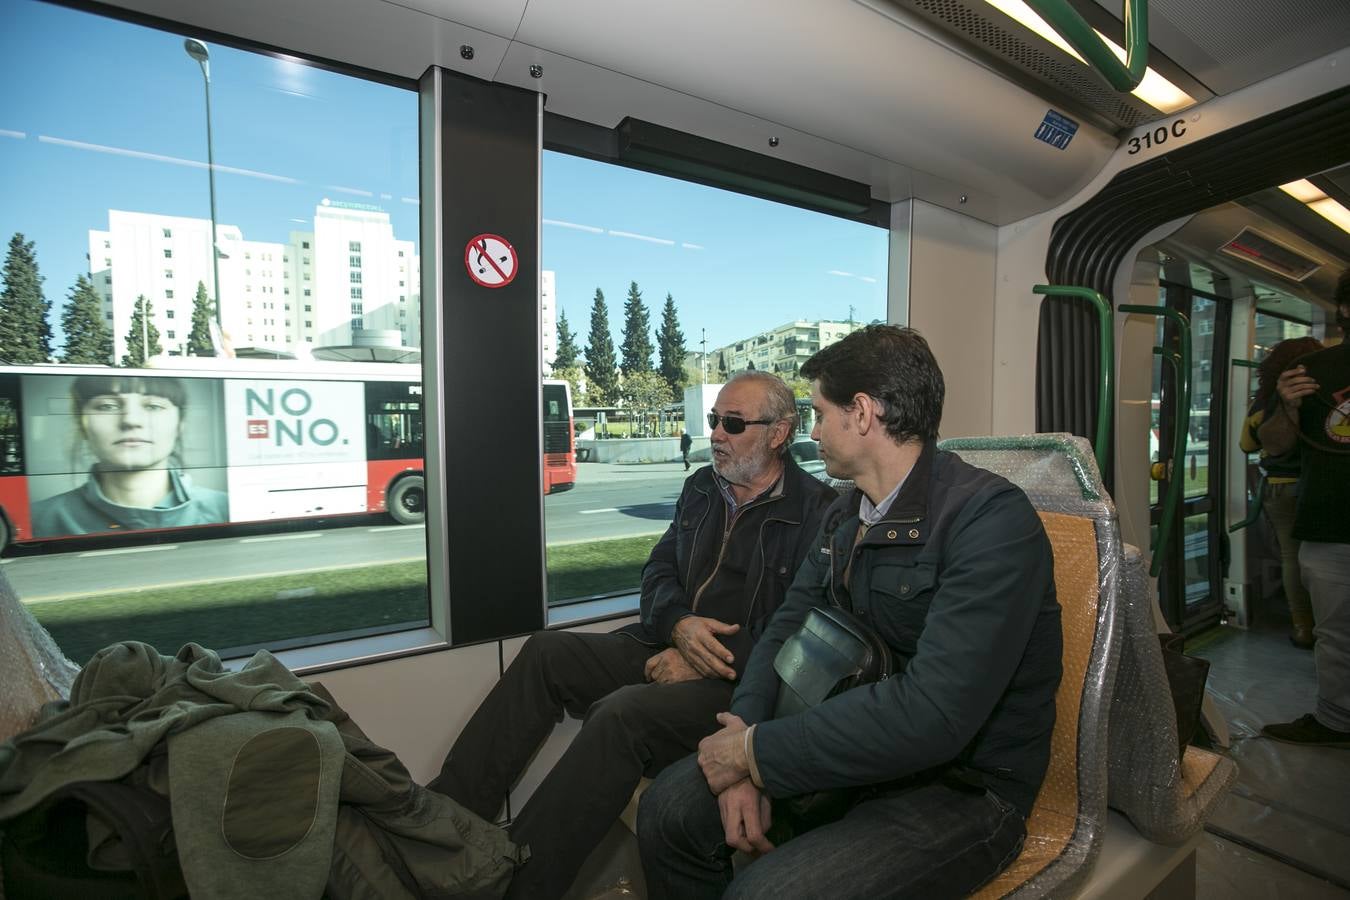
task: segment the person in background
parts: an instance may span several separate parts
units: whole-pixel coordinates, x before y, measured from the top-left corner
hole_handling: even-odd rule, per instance
[[[1258,367],[1258,387],[1240,437],[1241,450],[1248,453],[1260,451],[1260,465],[1266,477],[1263,499],[1263,508],[1275,534],[1280,551],[1282,582],[1291,617],[1290,641],[1297,647],[1312,650],[1314,620],[1309,594],[1302,581],[1298,562],[1299,542],[1293,536],[1300,468],[1298,446],[1287,453],[1277,456],[1270,454],[1261,444],[1258,431],[1265,419],[1278,413],[1279,397],[1275,388],[1280,375],[1304,355],[1323,349],[1323,345],[1312,336],[1284,340],[1275,345]]]
[[[768,373],[747,371],[725,383],[708,418],[713,462],[686,478],[671,524],[651,552],[642,573],[639,623],[609,634],[545,631],[532,635],[457,738],[430,788],[451,797],[490,821],[496,818],[508,794],[564,711],[585,718],[579,733],[509,826],[512,840],[531,849],[530,859],[514,876],[507,897],[528,900],[562,897],[587,858],[617,819],[644,775],[651,777],[695,748],[699,740],[717,729],[716,713],[727,708],[735,683],[770,616],[778,608],[836,493],[801,470],[785,451],[796,421],[795,398],[780,378]]]
[[[33,536],[49,537],[128,530],[142,530],[228,522],[228,498],[224,492],[193,485],[184,467],[181,455],[183,424],[189,400],[182,381],[174,377],[120,375],[78,375],[71,385],[71,411],[76,424],[77,456],[84,449],[94,458],[87,481],[79,487],[33,504]]]
[[[1260,429],[1260,440],[1271,453],[1282,455],[1299,443],[1302,456],[1302,476],[1293,536],[1301,541],[1299,557],[1303,580],[1310,593],[1316,625],[1314,659],[1319,689],[1315,710],[1292,722],[1266,725],[1261,734],[1281,742],[1309,746],[1350,748],[1350,514],[1350,376],[1350,342],[1343,338],[1350,333],[1350,274],[1348,270],[1339,280],[1336,293],[1337,322],[1343,333],[1342,343],[1305,357],[1281,374],[1277,383],[1280,407]]]
[[[680,445],[685,471],[689,470],[691,466],[689,458],[689,453],[692,446],[692,439],[686,430],[681,436]]]

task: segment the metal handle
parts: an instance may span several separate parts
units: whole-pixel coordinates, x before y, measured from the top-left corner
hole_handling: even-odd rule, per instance
[[[1266,474],[1262,472],[1256,487],[1254,503],[1250,503],[1248,515],[1241,521],[1232,525],[1228,529],[1229,534],[1234,533],[1255,523],[1262,512],[1266,479]],[[1234,367],[1239,367],[1255,369],[1259,367],[1259,363],[1244,359],[1233,359],[1230,364]]]
[[[1171,319],[1176,327],[1180,352],[1173,353],[1162,347],[1154,347],[1152,351],[1173,366],[1178,386],[1178,396],[1173,433],[1173,451],[1163,512],[1151,551],[1150,576],[1157,577],[1161,571],[1162,559],[1161,548],[1165,547],[1180,498],[1183,479],[1176,477],[1175,465],[1178,460],[1185,461],[1189,424],[1191,356],[1191,338],[1189,320],[1179,311],[1164,307],[1141,305],[1120,305],[1118,311],[1125,313],[1159,316]]]
[[[1114,52],[1079,14],[1067,0],[1024,0],[1027,4],[1072,46],[1119,92],[1131,92],[1141,83],[1147,68],[1148,42],[1148,23],[1147,0],[1124,0],[1124,17],[1126,58],[1123,64]]]
[[[1032,289],[1034,294],[1075,297],[1086,300],[1094,304],[1098,312],[1100,365],[1096,438],[1094,442],[1094,453],[1100,474],[1105,480],[1105,464],[1111,443],[1111,427],[1114,402],[1113,397],[1114,359],[1113,317],[1109,301],[1099,292],[1085,287],[1061,285],[1035,285]]]

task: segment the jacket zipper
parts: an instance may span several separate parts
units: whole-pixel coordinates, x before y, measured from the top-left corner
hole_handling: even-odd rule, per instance
[[[771,497],[764,500],[752,502],[738,508],[729,521],[724,531],[716,562],[710,574],[698,588],[691,604],[691,611],[697,612],[699,602],[706,588],[716,576],[724,557],[727,544],[731,533],[743,513],[751,508],[777,501],[782,497]],[[691,572],[693,558],[691,553],[690,568]],[[721,498],[724,503],[726,498]]]
[[[765,527],[771,522],[778,522],[788,525],[800,525],[800,522],[795,522],[785,519],[771,519],[767,518],[760,524],[758,542],[761,563],[758,578],[751,599],[743,626],[748,628],[754,614],[763,580],[764,571],[768,563],[765,552],[764,535]]]

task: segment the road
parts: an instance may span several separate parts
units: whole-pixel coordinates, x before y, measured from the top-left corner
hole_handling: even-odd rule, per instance
[[[305,531],[176,541],[171,543],[105,548],[85,546],[62,553],[21,552],[0,561],[18,596],[27,602],[43,602],[122,590],[198,583],[332,567],[334,559],[345,567],[425,558],[425,529],[421,526],[399,526],[370,517],[357,524]],[[670,521],[685,474],[681,463],[640,466],[580,464],[576,488],[544,498],[547,543],[574,543],[661,532]]]

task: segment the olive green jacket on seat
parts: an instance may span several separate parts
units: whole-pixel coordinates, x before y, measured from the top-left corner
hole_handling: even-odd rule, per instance
[[[237,672],[226,670],[215,653],[189,643],[174,657],[162,656],[145,643],[125,642],[100,650],[76,678],[70,700],[46,704],[35,727],[0,746],[0,825],[34,807],[59,788],[79,780],[123,780],[168,795],[173,809],[174,835],[188,888],[194,898],[288,895],[298,898],[501,897],[522,854],[500,828],[483,821],[448,798],[415,785],[393,753],[370,742],[321,685],[306,685],[264,650]],[[91,833],[91,853],[109,860],[117,854],[103,843],[110,835]]]

